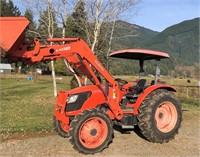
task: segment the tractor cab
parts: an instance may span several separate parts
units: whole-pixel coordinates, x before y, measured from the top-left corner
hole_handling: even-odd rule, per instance
[[[147,87],[158,84],[160,83],[158,79],[158,77],[160,74],[160,72],[159,63],[161,59],[169,58],[169,55],[166,53],[152,50],[140,49],[127,49],[125,50],[121,50],[114,52],[109,55],[109,57],[120,58],[127,59],[138,60],[139,62],[140,69],[139,72],[139,80],[134,83],[126,84],[122,83],[124,84],[122,85],[126,90],[126,92],[124,94],[125,98],[130,102],[128,103],[135,103],[138,97]],[[155,71],[154,78],[149,84],[146,79],[142,78],[141,77],[141,76],[144,72],[144,62],[150,60],[155,60]],[[121,82],[125,82],[126,81],[121,81],[119,78],[119,85]]]
[[[114,52],[109,55],[109,57],[120,58],[127,59],[138,60],[139,62],[140,69],[139,72],[139,79],[135,85],[129,87],[130,92],[131,91],[135,91],[138,94],[140,94],[144,89],[147,84],[147,80],[145,79],[141,79],[141,77],[140,77],[144,72],[144,61],[153,60],[155,60],[155,71],[154,80],[151,81],[150,85],[154,85],[158,83],[158,77],[160,74],[160,72],[159,63],[161,59],[169,58],[169,55],[166,53],[153,50],[141,49],[124,49],[126,50],[121,50]]]

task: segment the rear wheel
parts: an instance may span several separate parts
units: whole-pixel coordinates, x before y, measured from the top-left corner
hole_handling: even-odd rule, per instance
[[[152,142],[156,142],[161,143],[167,142],[174,138],[174,137],[178,132],[178,130],[180,127],[181,122],[182,118],[182,114],[181,107],[177,100],[173,94],[173,93],[163,89],[159,89],[155,91],[154,91],[148,96],[147,97],[141,105],[139,109],[138,121],[139,119],[138,125],[142,133],[146,138],[148,140]]]
[[[90,109],[92,110],[86,110],[76,116],[72,122],[71,122],[69,131],[70,139],[71,144],[73,144],[75,149],[82,153],[87,154],[93,154],[101,151],[105,148],[112,142],[113,134],[113,130],[111,121],[108,115],[99,110],[95,109]]]

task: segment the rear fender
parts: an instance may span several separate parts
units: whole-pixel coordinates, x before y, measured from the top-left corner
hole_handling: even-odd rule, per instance
[[[173,87],[169,85],[161,84],[155,84],[157,85],[153,85],[148,87],[141,93],[137,99],[137,100],[134,106],[134,114],[136,115],[138,114],[138,110],[141,104],[148,95],[152,92],[158,89],[167,89],[165,90],[176,92],[176,89]]]

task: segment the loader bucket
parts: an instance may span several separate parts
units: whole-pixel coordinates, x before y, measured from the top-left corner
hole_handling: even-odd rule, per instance
[[[25,43],[25,31],[29,23],[28,19],[27,19],[24,17],[0,17],[0,54],[1,56],[5,56],[10,53],[14,52],[15,50],[19,48],[19,44],[20,46],[24,41]]]

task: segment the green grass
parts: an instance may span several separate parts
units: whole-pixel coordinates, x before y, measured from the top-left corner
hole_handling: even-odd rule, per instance
[[[187,110],[200,111],[200,104],[199,99],[195,99],[190,97],[191,98],[178,98],[182,106],[183,110]]]
[[[9,133],[30,132],[51,131],[52,129],[52,123],[53,111],[56,100],[53,96],[53,89],[51,81],[39,80],[35,82],[24,79],[11,79],[7,78],[5,79],[1,79],[1,94],[0,117],[0,125],[1,123],[0,133]],[[62,83],[58,83],[58,90],[65,89],[69,89],[69,85]]]
[[[14,78],[16,77],[8,78],[1,78],[0,87],[1,92],[0,111],[0,134],[18,133],[29,132],[51,132],[53,128],[52,127],[52,123],[53,111],[56,100],[53,96],[53,87],[52,82],[50,77],[46,76],[40,76],[36,82],[26,80],[26,77],[22,77]],[[187,98],[179,98],[179,99],[184,109],[189,110],[199,110],[199,99],[195,99],[191,97]],[[65,90],[69,89],[69,85],[70,79],[69,77],[63,77],[63,80],[59,80],[57,85],[59,90]],[[127,77],[127,78],[133,80],[134,78]]]

